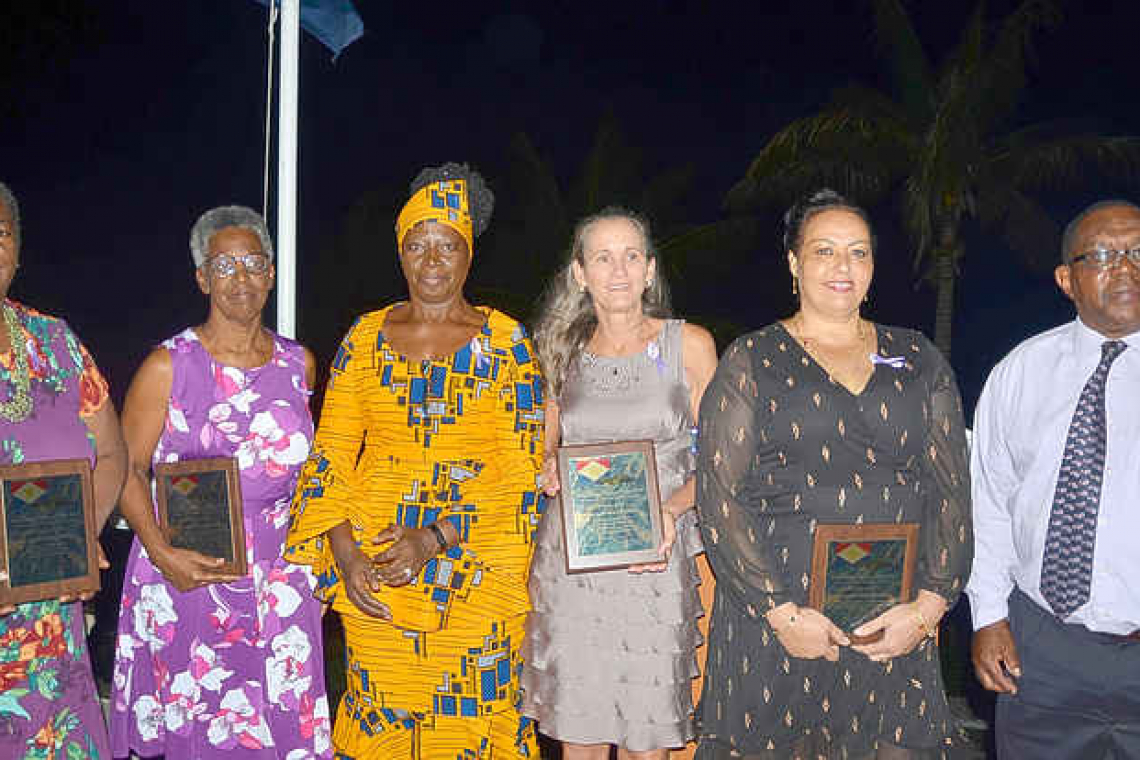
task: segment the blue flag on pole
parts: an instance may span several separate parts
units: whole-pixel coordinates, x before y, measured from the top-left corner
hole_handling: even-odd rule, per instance
[[[363,23],[351,0],[301,0],[300,13],[300,25],[332,51],[334,60],[339,56],[343,49],[362,36],[364,29]],[[272,0],[256,0],[259,4],[267,6]]]

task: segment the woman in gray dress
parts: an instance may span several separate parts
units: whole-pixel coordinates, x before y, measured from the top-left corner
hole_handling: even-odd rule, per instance
[[[599,572],[566,575],[559,501],[551,499],[539,529],[529,584],[533,610],[528,619],[523,655],[524,714],[539,720],[539,731],[560,741],[566,759],[608,758],[611,744],[618,748],[618,758],[664,759],[670,748],[683,746],[693,735],[690,681],[697,673],[693,652],[700,641],[695,619],[701,615],[693,557],[702,550],[695,522],[693,428],[700,399],[716,365],[715,347],[707,330],[669,317],[667,292],[650,239],[647,221],[632,212],[611,207],[578,223],[568,263],[551,285],[535,338],[547,383],[546,434],[543,488],[551,497],[559,491],[555,454],[559,445],[642,439],[654,439],[664,515],[666,563]]]

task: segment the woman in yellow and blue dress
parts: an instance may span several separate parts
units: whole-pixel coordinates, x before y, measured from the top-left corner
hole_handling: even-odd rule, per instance
[[[488,223],[494,198],[477,173],[462,165],[448,164],[420,172],[395,226],[400,260],[410,299],[360,317],[344,339],[333,364],[313,453],[300,478],[286,551],[287,559],[315,566],[319,595],[342,615],[347,641],[347,691],[339,707],[333,739],[339,758],[538,758],[533,724],[517,711],[519,652],[528,603],[526,577],[538,515],[536,478],[542,452],[541,380],[529,338],[520,323],[493,309],[469,305],[463,294],[476,236]]]

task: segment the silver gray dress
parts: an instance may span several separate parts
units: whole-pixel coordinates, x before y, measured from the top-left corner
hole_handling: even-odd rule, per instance
[[[678,536],[666,571],[632,574],[625,570],[602,571],[570,575],[566,574],[559,500],[550,500],[540,525],[529,582],[532,605],[523,646],[523,713],[538,720],[540,732],[562,741],[585,744],[610,743],[635,751],[681,746],[693,737],[691,679],[698,675],[693,653],[701,639],[695,623],[701,612],[694,556],[703,551],[693,509],[678,521]],[[670,319],[646,351],[631,357],[609,358],[584,354],[574,367],[559,400],[562,443],[571,444],[640,439],[654,439],[661,497],[663,502],[694,473],[693,424],[682,356],[682,321]]]

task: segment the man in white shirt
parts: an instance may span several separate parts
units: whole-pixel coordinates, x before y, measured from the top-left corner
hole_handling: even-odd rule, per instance
[[[1054,271],[1057,284],[1075,305],[1079,319],[1028,339],[1012,351],[991,373],[976,409],[971,460],[975,550],[968,588],[974,623],[973,660],[981,685],[999,694],[995,722],[998,755],[1002,760],[1140,758],[1140,207],[1125,201],[1104,201],[1087,208],[1065,230],[1062,264]]]

